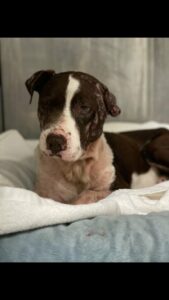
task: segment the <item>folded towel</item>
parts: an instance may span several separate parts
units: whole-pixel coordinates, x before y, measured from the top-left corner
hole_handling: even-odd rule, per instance
[[[169,210],[169,180],[153,187],[137,190],[128,190],[124,189],[115,191],[106,198],[96,203],[79,205],[73,205],[63,204],[50,199],[41,198],[35,193],[31,191],[19,188],[5,187],[0,187],[0,235],[4,234],[32,229],[55,224],[67,223],[86,218],[94,217],[100,215],[110,215],[117,216],[121,214],[147,214],[151,212],[159,212]],[[150,200],[155,197],[161,200]]]

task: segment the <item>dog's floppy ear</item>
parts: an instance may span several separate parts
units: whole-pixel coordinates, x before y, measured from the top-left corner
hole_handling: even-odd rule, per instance
[[[100,83],[99,86],[97,83],[97,86],[102,92],[104,103],[106,107],[107,113],[108,113],[112,116],[114,117],[120,114],[121,110],[116,103],[116,98],[108,89],[104,84]]]
[[[120,114],[121,110],[116,103],[116,98],[112,93],[111,94],[107,88],[106,89],[106,90],[104,94],[104,101],[107,111],[110,115],[114,117]]]
[[[47,82],[55,73],[55,71],[51,70],[42,70],[33,74],[30,78],[26,80],[25,84],[31,96],[30,103],[32,102],[33,92],[35,91],[40,92],[41,89]]]

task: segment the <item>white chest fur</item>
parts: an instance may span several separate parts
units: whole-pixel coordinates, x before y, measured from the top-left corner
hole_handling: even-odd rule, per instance
[[[105,139],[103,135],[95,142],[89,146],[83,157],[79,160],[75,162],[68,162],[64,161],[59,158],[54,159],[43,154],[39,152],[39,165],[37,175],[37,180],[35,189],[37,193],[43,197],[51,198],[63,202],[70,202],[74,200],[82,191],[87,190],[96,190],[94,191],[108,190],[110,185],[115,179],[115,169],[112,163],[113,161],[113,154]]]

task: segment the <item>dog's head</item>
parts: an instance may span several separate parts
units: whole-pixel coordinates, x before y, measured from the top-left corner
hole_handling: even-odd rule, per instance
[[[46,155],[60,156],[63,160],[72,161],[78,160],[84,153],[90,143],[98,139],[101,135],[103,131],[103,124],[108,113],[114,117],[120,113],[120,110],[116,103],[116,99],[114,95],[109,92],[108,88],[93,76],[80,72],[71,71],[57,74],[51,70],[45,71],[38,71],[26,81],[26,86],[31,96],[31,102],[32,100],[33,92],[36,91],[39,93],[38,114],[41,129],[40,144],[40,148]]]

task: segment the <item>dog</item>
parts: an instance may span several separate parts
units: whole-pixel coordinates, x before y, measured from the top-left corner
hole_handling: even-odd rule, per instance
[[[38,115],[41,131],[38,149],[38,166],[35,190],[41,197],[50,198],[66,204],[84,204],[96,202],[107,196],[114,190],[128,188],[140,188],[150,186],[169,178],[169,132],[166,128],[119,133],[109,133],[103,132],[103,125],[108,114],[114,117],[118,116],[121,111],[118,105],[115,97],[104,84],[94,77],[86,73],[75,71],[62,72],[57,74],[52,70],[42,70],[35,73],[25,82],[27,89],[31,97],[30,102],[31,104],[34,91],[39,92]]]

